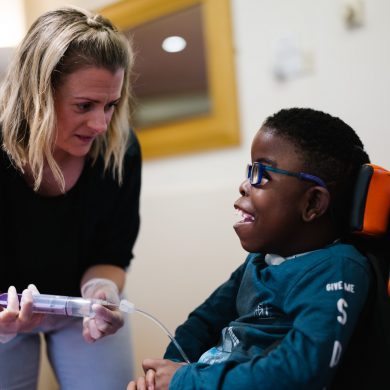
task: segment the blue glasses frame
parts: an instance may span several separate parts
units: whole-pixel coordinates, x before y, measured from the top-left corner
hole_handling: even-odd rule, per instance
[[[263,164],[259,162],[255,162],[252,164],[247,164],[247,177],[249,181],[252,186],[256,186],[260,185],[265,171],[268,171],[295,177],[301,180],[311,181],[322,187],[326,188],[325,182],[320,178],[314,175],[302,172],[293,172]]]

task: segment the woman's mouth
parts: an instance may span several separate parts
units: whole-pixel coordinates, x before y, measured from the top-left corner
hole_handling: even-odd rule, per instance
[[[89,143],[93,141],[94,139],[94,137],[92,136],[86,136],[80,135],[76,135],[77,138],[84,143]]]

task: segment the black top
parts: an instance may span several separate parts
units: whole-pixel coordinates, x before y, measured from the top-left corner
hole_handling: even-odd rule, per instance
[[[125,156],[124,165],[123,183],[120,187],[109,169],[104,173],[104,163],[102,158],[98,159],[94,165],[88,160],[78,181],[73,188],[63,195],[50,197],[37,194],[26,183],[21,173],[13,167],[5,151],[0,151],[0,291],[5,293],[10,285],[14,285],[19,293],[30,283],[34,283],[41,293],[60,295],[80,296],[80,279],[89,266],[99,264],[111,264],[126,268],[133,256],[132,249],[139,230],[139,201],[141,181],[141,154],[138,141],[134,135]]]

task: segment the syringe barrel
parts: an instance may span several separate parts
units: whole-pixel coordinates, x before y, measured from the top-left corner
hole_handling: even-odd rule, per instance
[[[95,303],[106,303],[102,301],[86,299],[79,297],[62,296],[42,294],[33,295],[33,312],[37,313],[52,314],[80,317],[93,317],[95,313],[93,311],[91,306]],[[7,294],[5,293],[0,295],[0,306],[5,307],[7,306]],[[21,298],[21,294],[18,294],[19,302]]]
[[[92,309],[92,305],[98,300],[83,299],[85,298],[75,297],[68,297],[68,299],[66,303],[66,315],[70,316],[83,317],[94,317],[95,313]]]
[[[67,315],[66,307],[67,305],[68,297],[64,296],[58,296],[52,295],[41,294],[37,295],[33,295],[33,312],[38,313],[52,314]]]
[[[33,296],[33,311],[37,313],[56,314],[63,315],[80,317],[93,316],[94,313],[91,308],[93,302],[90,300],[78,297],[61,296],[38,294]]]

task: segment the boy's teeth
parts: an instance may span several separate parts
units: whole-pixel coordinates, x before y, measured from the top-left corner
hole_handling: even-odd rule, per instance
[[[254,216],[251,215],[241,210],[236,210],[236,214],[240,215],[243,221],[246,222],[250,222],[254,221]]]
[[[244,220],[247,221],[254,221],[254,217],[253,216],[249,214],[243,213]]]

